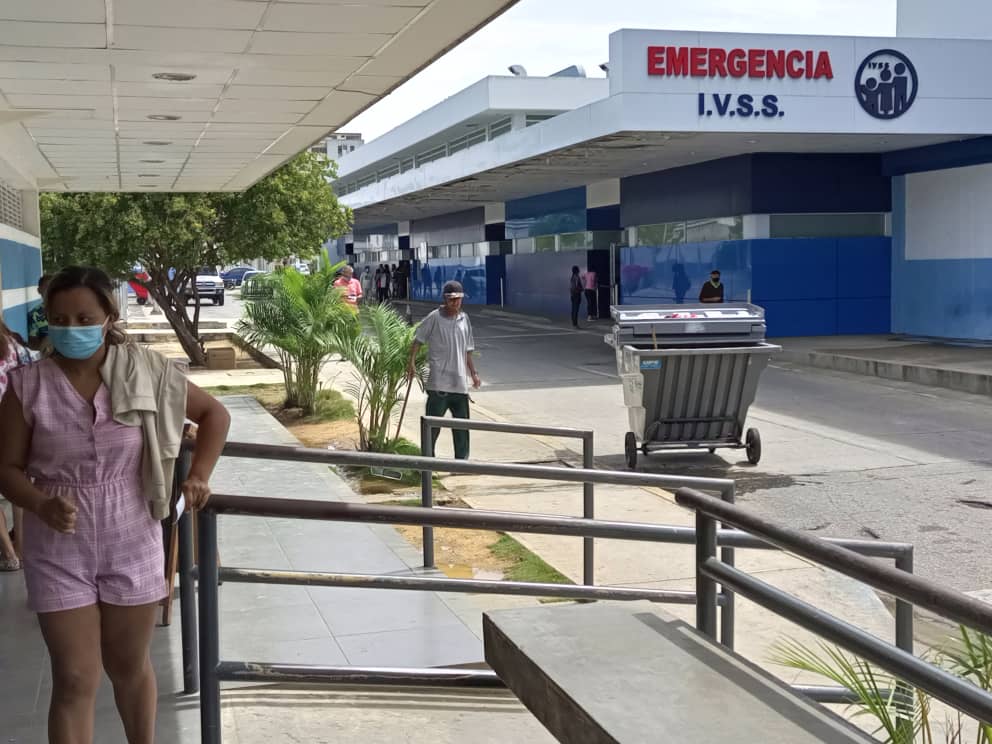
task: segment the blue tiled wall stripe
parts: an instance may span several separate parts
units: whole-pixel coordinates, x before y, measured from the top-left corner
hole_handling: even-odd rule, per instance
[[[6,239],[0,239],[0,272],[2,272],[2,289],[19,289],[25,287],[36,286],[41,273],[42,262],[40,249],[34,246]]]

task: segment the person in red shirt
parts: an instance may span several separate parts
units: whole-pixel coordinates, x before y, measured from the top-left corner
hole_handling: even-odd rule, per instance
[[[345,266],[342,270],[341,275],[334,281],[334,286],[343,289],[345,300],[351,307],[357,311],[359,299],[361,300],[363,293],[361,282],[353,277],[354,269],[350,266]]]

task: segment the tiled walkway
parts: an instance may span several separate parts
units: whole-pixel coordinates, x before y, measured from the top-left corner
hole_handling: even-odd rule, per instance
[[[225,659],[294,663],[390,666],[433,666],[477,662],[482,660],[482,643],[450,605],[435,594],[381,590],[289,587],[229,583],[221,588],[221,657]],[[393,529],[386,527],[244,517],[220,517],[220,555],[225,566],[407,575],[416,572],[417,554]],[[38,744],[46,740],[45,720],[51,685],[47,659],[35,618],[26,609],[22,574],[0,575],[0,740],[7,744]],[[248,495],[338,501],[354,498],[346,483],[325,466],[244,459],[223,459],[212,482],[215,491]],[[194,742],[198,740],[198,700],[176,694],[182,687],[177,602],[173,627],[156,631],[153,650],[160,695],[158,742]],[[251,398],[237,397],[224,400],[233,414],[231,440],[283,444],[298,443]],[[111,744],[124,741],[108,682],[99,697],[96,742]]]

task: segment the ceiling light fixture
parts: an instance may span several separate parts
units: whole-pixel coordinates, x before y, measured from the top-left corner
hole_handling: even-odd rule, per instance
[[[138,176],[140,178],[148,178],[159,177],[160,174],[143,174],[139,173]]]
[[[165,114],[152,114],[147,116],[148,119],[156,121],[176,121],[181,119],[181,116],[177,115]]]
[[[160,72],[152,75],[153,79],[175,82],[185,82],[193,80],[197,77],[196,74],[175,72]]]
[[[140,162],[147,164],[159,164],[164,163],[167,161],[160,159],[141,159]]]
[[[167,146],[173,144],[172,141],[151,140],[153,141],[144,141],[143,144],[151,146]]]
[[[746,144],[753,145],[757,144],[758,141],[755,139],[747,139],[746,142]]]

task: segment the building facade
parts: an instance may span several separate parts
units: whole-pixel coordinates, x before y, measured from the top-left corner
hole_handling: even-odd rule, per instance
[[[992,340],[992,244],[986,239],[992,195],[992,82],[971,74],[992,60],[992,43],[982,38],[920,38],[929,3],[900,5],[900,30],[912,27],[914,35],[889,38],[775,36],[621,29],[611,36],[607,79],[488,77],[342,159],[336,190],[356,214],[355,233],[346,253],[358,265],[410,260],[413,295],[436,296],[439,280],[469,277],[470,299],[555,315],[568,313],[568,271],[573,264],[595,270],[601,281],[601,303],[680,302],[694,299],[712,267],[722,270],[729,298],[764,305],[771,333],[777,336],[894,333],[950,339]]]

